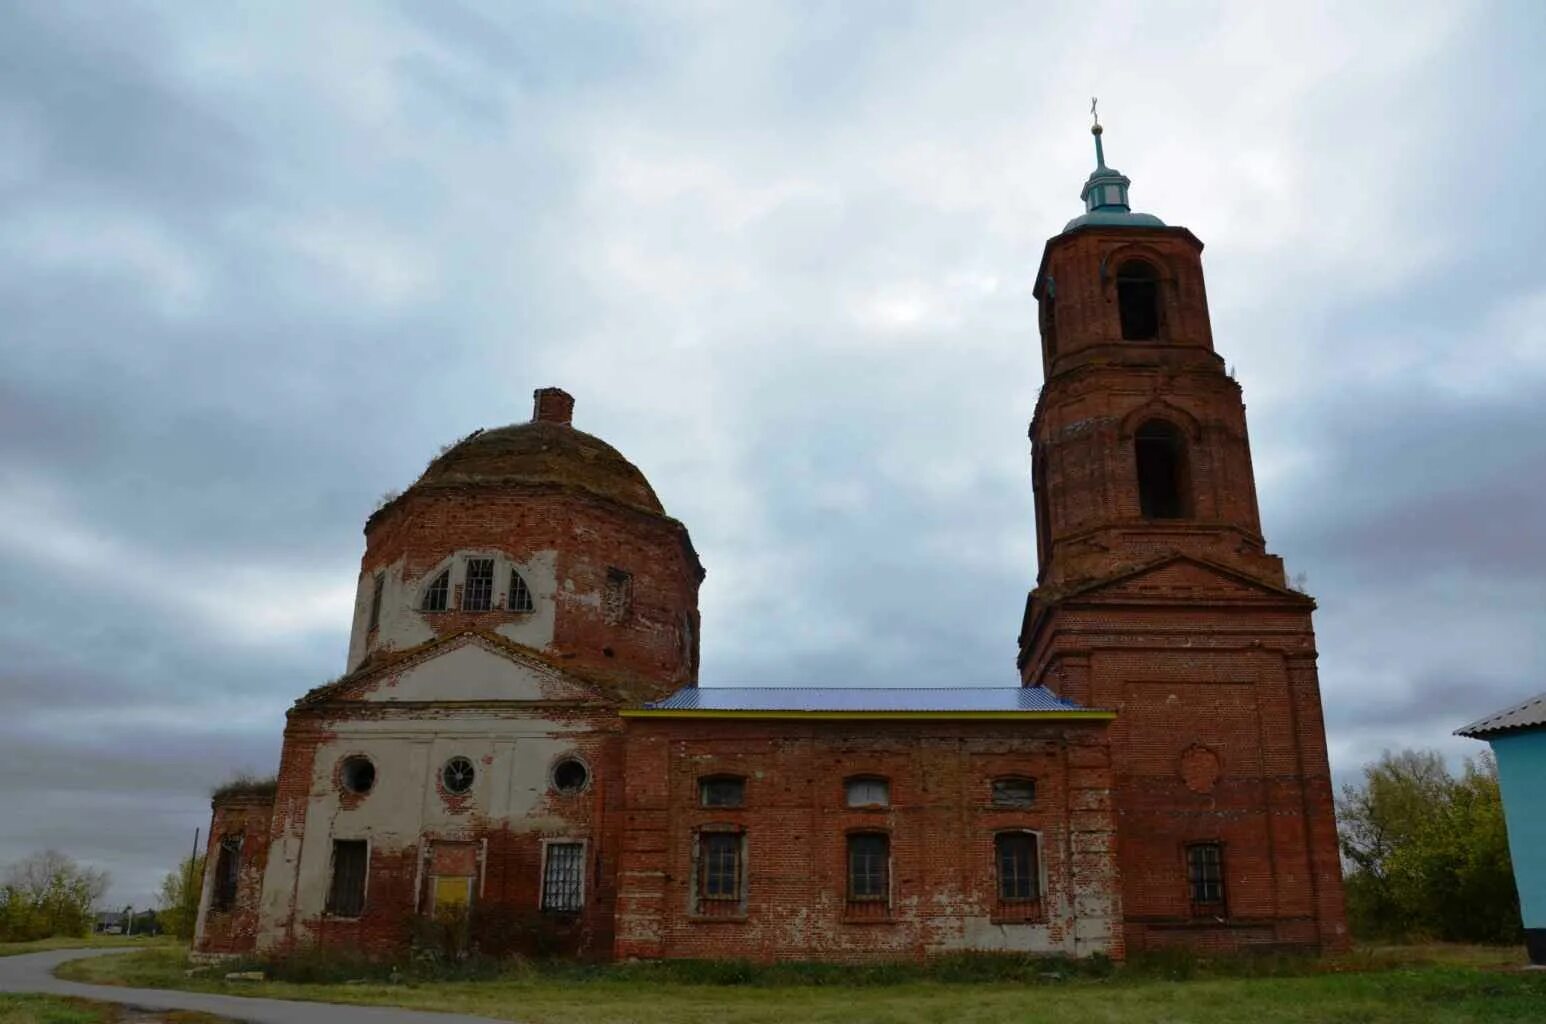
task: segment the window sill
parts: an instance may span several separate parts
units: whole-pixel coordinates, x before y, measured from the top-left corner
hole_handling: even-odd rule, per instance
[[[697,913],[689,914],[687,919],[693,923],[709,924],[722,923],[746,923],[749,919],[749,915],[743,912],[735,914],[707,914]]]
[[[847,925],[858,925],[862,926],[873,925],[894,925],[900,922],[889,914],[885,916],[861,916],[845,915],[840,922]]]

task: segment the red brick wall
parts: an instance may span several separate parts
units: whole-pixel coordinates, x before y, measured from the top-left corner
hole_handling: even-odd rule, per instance
[[[205,880],[201,890],[200,915],[196,951],[203,954],[226,955],[249,953],[255,948],[259,901],[267,860],[273,805],[272,797],[240,796],[218,799],[212,804],[212,818],[205,854]],[[211,903],[221,845],[227,838],[241,836],[236,899],[228,911],[214,910]]]
[[[482,485],[454,490],[442,487],[424,492],[410,491],[371,522],[361,569],[366,577],[402,559],[405,584],[416,588],[443,559],[458,550],[500,550],[520,560],[545,551],[556,551],[559,587],[553,640],[548,653],[591,671],[610,674],[638,683],[629,694],[641,700],[656,699],[697,680],[699,622],[697,596],[701,572],[684,528],[677,521],[554,488]],[[423,620],[441,637],[474,628],[491,630],[517,617],[515,612],[497,610],[480,613],[423,613]],[[610,566],[632,574],[631,613],[620,623],[607,622],[600,599]],[[496,579],[496,591],[504,590],[505,581]]]
[[[852,721],[817,723],[752,720],[631,719],[627,731],[627,806],[618,909],[617,956],[859,960],[921,957],[951,950],[1040,944],[1046,951],[1087,952],[1101,944],[1102,915],[1117,914],[1109,794],[1110,774],[1102,724]],[[708,919],[694,914],[694,837],[704,825],[745,831],[747,890],[744,916]],[[1012,828],[1039,831],[1046,886],[1037,923],[998,923],[992,836]],[[882,830],[891,836],[891,915],[883,921],[854,920],[847,907],[846,836],[854,830]],[[868,773],[890,779],[891,806],[883,810],[850,810],[844,801],[844,779]],[[1029,775],[1037,782],[1036,802],[1029,809],[1001,810],[990,805],[990,780],[1000,775]],[[718,773],[745,778],[744,808],[701,808],[698,780]],[[1107,951],[1121,957],[1121,935],[1115,934]]]

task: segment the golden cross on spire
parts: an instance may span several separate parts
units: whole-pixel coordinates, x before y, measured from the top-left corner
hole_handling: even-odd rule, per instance
[[[1097,110],[1098,97],[1092,97],[1090,112],[1093,120],[1093,127],[1100,127]]]

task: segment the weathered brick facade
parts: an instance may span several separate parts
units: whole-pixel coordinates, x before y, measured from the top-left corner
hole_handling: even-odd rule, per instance
[[[1346,942],[1330,781],[1316,672],[1311,599],[1289,586],[1261,534],[1241,392],[1213,348],[1197,239],[1126,209],[1126,180],[1102,165],[1086,187],[1091,213],[1049,242],[1037,280],[1045,382],[1031,427],[1039,575],[1027,603],[1018,664],[1025,689],[935,691],[930,700],[871,696],[872,707],[836,686],[797,706],[753,694],[726,707],[697,689],[700,565],[684,525],[667,516],[643,475],[610,446],[571,427],[573,399],[555,388],[538,391],[532,422],[473,434],[440,454],[415,484],[369,518],[346,675],[304,696],[290,712],[274,796],[216,801],[209,848],[240,858],[221,899],[206,881],[196,948],[207,956],[325,946],[384,952],[403,948],[426,919],[454,922],[470,909],[472,934],[581,957],[918,958],[962,949],[1114,956],[1157,946],[1338,948]]]

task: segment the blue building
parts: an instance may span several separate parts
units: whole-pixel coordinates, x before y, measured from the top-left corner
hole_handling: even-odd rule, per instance
[[[1511,854],[1531,964],[1546,966],[1546,694],[1540,694],[1512,707],[1489,715],[1458,730],[1456,734],[1489,742],[1497,762]]]

